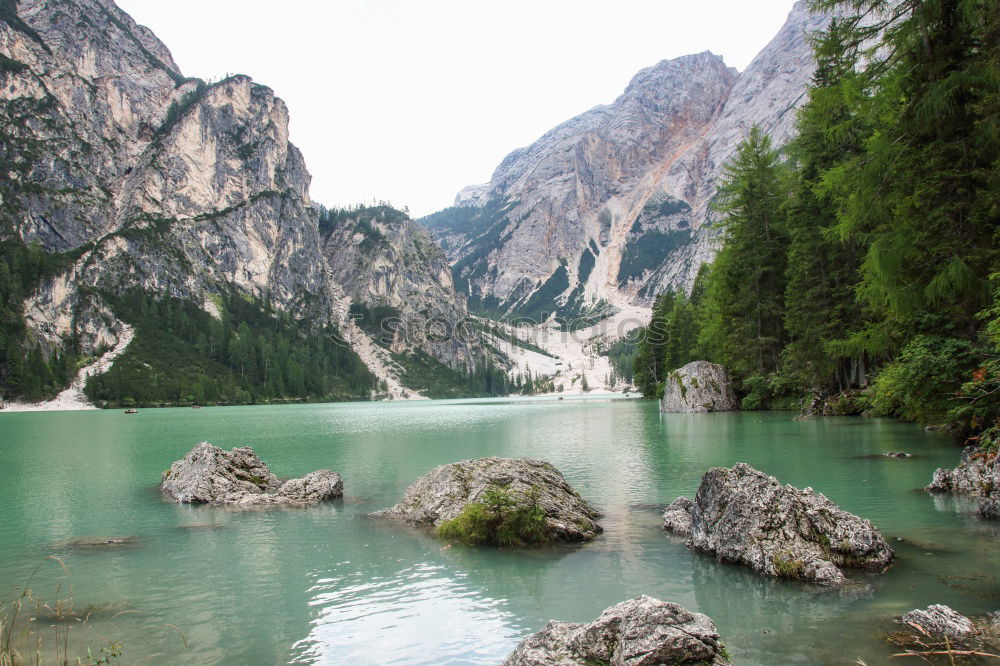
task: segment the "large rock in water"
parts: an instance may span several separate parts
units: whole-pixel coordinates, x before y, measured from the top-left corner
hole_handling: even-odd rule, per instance
[[[305,476],[281,483],[264,462],[259,459],[250,447],[240,447],[227,451],[202,441],[182,459],[173,463],[162,475],[161,489],[177,502],[237,505],[244,506],[286,504],[308,504],[343,496],[343,482],[339,475],[329,470],[317,470]]]
[[[723,366],[703,361],[694,361],[668,374],[664,386],[664,395],[660,402],[660,411],[672,413],[730,411],[737,410],[739,406],[728,371]]]
[[[720,665],[730,664],[724,653],[720,637],[712,620],[703,614],[692,613],[677,604],[661,601],[645,595],[607,608],[595,622],[585,624],[551,621],[539,632],[523,640],[501,666],[531,666],[608,664],[612,666],[646,666],[690,663]]]
[[[924,490],[932,492],[952,493],[979,497],[977,514],[982,518],[996,520],[1000,519],[1000,455],[995,451],[986,451],[974,446],[964,448],[960,465],[954,469],[939,468],[934,472],[931,482]]]
[[[798,579],[823,584],[837,584],[846,581],[840,567],[851,567],[882,571],[891,562],[894,553],[878,530],[868,521],[842,510],[824,496],[808,488],[802,490],[786,485],[744,463],[739,463],[731,468],[711,468],[704,476],[692,503],[683,498],[670,505],[664,515],[664,529],[683,534],[687,524],[682,515],[686,510],[690,515],[688,547],[713,554],[720,560],[743,564],[762,574]]]
[[[459,515],[468,503],[479,501],[487,490],[497,485],[505,487],[513,494],[525,494],[533,488],[537,489],[539,505],[545,513],[547,523],[556,539],[567,542],[579,542],[593,539],[603,529],[595,522],[602,515],[576,493],[556,468],[547,462],[525,458],[507,458],[489,457],[462,461],[437,467],[407,487],[401,502],[386,510],[373,513],[373,517],[386,517],[400,519],[415,525],[436,526]]]

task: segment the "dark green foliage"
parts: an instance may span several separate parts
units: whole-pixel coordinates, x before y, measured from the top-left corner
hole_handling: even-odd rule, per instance
[[[0,241],[0,397],[36,401],[52,396],[69,383],[76,371],[72,341],[67,341],[68,350],[57,350],[50,356],[46,356],[41,348],[29,340],[23,317],[23,303],[44,278],[57,274],[69,266],[85,248],[71,253],[47,253],[38,245],[27,245],[13,238]]]
[[[537,345],[527,340],[522,339],[515,334],[508,332],[499,326],[480,320],[474,320],[473,325],[478,329],[490,335],[501,339],[515,346],[552,358],[557,358],[556,356]]]
[[[693,301],[684,293],[667,292],[658,296],[654,304],[652,319],[648,326],[637,333],[638,341],[636,345],[633,366],[634,372],[633,379],[636,386],[646,398],[661,398],[670,372],[696,359],[698,332],[697,322],[702,288],[696,292],[699,300]]]
[[[941,336],[918,335],[911,339],[894,360],[882,367],[873,383],[871,391],[871,412],[881,415],[897,415],[907,419],[930,423],[939,423],[945,421],[954,403],[954,398],[968,374],[968,369],[973,363],[972,346],[969,341]]]
[[[478,501],[467,504],[459,515],[452,519],[441,523],[436,530],[439,537],[472,545],[491,545],[503,547],[519,547],[549,543],[554,540],[554,532],[547,522],[544,511],[539,504],[539,493],[536,487],[518,496],[507,487],[495,484],[489,487]]]
[[[172,298],[158,298],[144,292],[132,291],[120,296],[103,295],[118,317],[136,327],[136,337],[108,373],[91,379],[84,390],[91,399],[102,405],[242,404],[289,400],[320,401],[367,399],[374,386],[374,377],[332,326],[314,329],[272,308],[267,304],[232,293],[220,298],[221,321],[203,311],[195,302]]]
[[[371,307],[361,303],[353,302],[349,309],[349,315],[361,329],[367,333],[375,343],[388,348],[393,342],[402,323],[402,314],[398,309],[385,305],[379,305]]]
[[[569,287],[569,281],[568,272],[565,264],[561,264],[551,276],[533,293],[525,304],[517,308],[514,314],[519,318],[538,323],[543,322],[558,309],[556,298],[564,293]]]
[[[15,74],[23,72],[27,69],[27,65],[17,60],[8,57],[0,53],[0,73],[11,73]]]
[[[691,236],[691,231],[687,229],[670,230],[666,233],[653,230],[645,232],[628,240],[623,251],[618,277],[618,283],[623,286],[631,279],[639,278],[648,270],[657,269],[671,253],[689,243]]]
[[[442,363],[422,350],[417,350],[398,354],[393,354],[392,358],[401,368],[400,378],[403,384],[431,398],[456,398],[502,396],[507,395],[514,390],[514,386],[507,374],[502,368],[497,367],[491,357],[487,356],[480,359],[473,370],[455,370]]]
[[[766,135],[754,126],[749,136],[739,147],[736,155],[725,167],[716,208],[724,217],[721,223],[725,233],[725,242],[713,266],[711,283],[707,295],[708,313],[702,338],[715,357],[740,377],[763,376],[777,371],[779,356],[785,340],[783,321],[786,255],[788,243],[783,208],[787,193],[777,153]]]
[[[595,265],[596,259],[595,254],[588,249],[585,249],[581,256],[578,267],[578,283],[583,286],[587,281]]]
[[[615,379],[623,381],[627,384],[633,384],[634,363],[640,341],[646,328],[634,329],[602,351],[601,354],[608,357]]]
[[[18,0],[0,0],[0,19],[7,23],[13,29],[25,35],[40,45],[46,52],[52,54],[51,50],[38,33],[24,22],[20,17],[17,10]]]
[[[167,135],[173,128],[186,114],[190,109],[203,99],[209,88],[209,86],[203,80],[198,80],[196,89],[185,94],[180,101],[172,101],[162,124],[156,131],[156,136],[161,137]]]

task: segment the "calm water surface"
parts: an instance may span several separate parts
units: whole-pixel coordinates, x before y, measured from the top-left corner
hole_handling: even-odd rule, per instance
[[[93,606],[91,618],[70,632],[75,645],[124,640],[124,663],[261,664],[493,664],[549,619],[589,621],[608,606],[641,593],[711,615],[738,664],[882,663],[889,653],[876,637],[883,618],[932,603],[946,603],[967,614],[980,614],[1000,606],[999,526],[975,520],[963,503],[918,492],[935,467],[956,465],[959,451],[943,437],[897,421],[843,418],[795,422],[784,412],[661,416],[653,403],[619,399],[524,399],[146,410],[133,417],[114,411],[0,414],[0,598],[10,598],[41,563],[33,588],[40,597],[54,598],[57,584],[72,590],[76,608]],[[693,493],[705,469],[744,461],[796,486],[812,486],[849,511],[871,519],[896,546],[899,563],[884,576],[851,574],[856,584],[837,592],[765,578],[692,552],[660,529],[659,510],[679,495]],[[366,518],[366,513],[395,504],[408,484],[437,464],[490,455],[535,457],[554,463],[582,495],[605,512],[605,534],[588,546],[516,552],[458,546],[447,548],[427,532]],[[224,447],[250,444],[281,478],[328,466],[345,477],[345,498],[312,508],[243,511],[165,503],[157,489],[160,473],[202,439]],[[137,537],[135,546],[112,549],[72,548],[61,542],[85,537]],[[891,450],[911,451],[915,459],[895,460],[868,457]],[[70,572],[66,574],[49,556],[58,554]]]

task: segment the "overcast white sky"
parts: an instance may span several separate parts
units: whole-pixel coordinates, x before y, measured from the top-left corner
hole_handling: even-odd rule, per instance
[[[594,106],[613,101],[636,72],[663,59],[706,50],[723,55],[727,63],[742,70],[783,24],[794,0],[508,0],[488,3],[468,0],[117,0],[138,22],[151,28],[168,46],[185,75],[217,80],[228,73],[244,73],[274,89],[291,110],[291,139],[303,152],[313,179],[311,197],[320,204],[341,205],[384,199],[419,216],[450,206],[457,191],[468,184],[488,181],[493,169],[510,150],[529,144],[556,124]]]

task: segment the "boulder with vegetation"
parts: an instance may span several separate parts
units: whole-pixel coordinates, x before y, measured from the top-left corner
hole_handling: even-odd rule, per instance
[[[703,614],[689,612],[678,604],[660,601],[645,595],[609,607],[593,622],[580,624],[567,622],[551,621],[540,631],[526,639],[502,662],[502,666],[548,666],[552,664],[587,666],[594,664],[608,664],[612,666],[650,666],[662,664],[709,664],[717,666],[731,664],[712,620]]]
[[[161,488],[168,496],[180,503],[250,506],[261,505],[303,505],[343,496],[343,482],[339,475],[329,470],[318,470],[300,478],[291,479],[282,483],[250,447],[239,447],[226,451],[207,442],[201,442],[182,459],[175,462],[162,475]]]
[[[660,402],[660,411],[672,413],[730,411],[738,409],[739,405],[733,387],[732,380],[728,372],[723,366],[705,361],[694,361],[668,374],[664,383],[663,397]]]
[[[884,572],[895,554],[871,522],[844,511],[824,496],[810,488],[802,489],[780,484],[776,479],[741,462],[731,468],[711,468],[704,476],[689,509],[690,519],[688,546],[696,550],[713,554],[721,561],[743,564],[762,574],[789,578],[823,584],[840,584],[846,580],[841,568],[848,567]],[[664,517],[664,529],[683,534],[687,523],[679,516],[687,505],[679,500],[669,507]]]
[[[402,520],[410,524],[434,527],[441,537],[476,544],[518,546],[552,542],[579,542],[592,540],[602,529],[596,522],[602,515],[579,496],[555,467],[546,462],[525,458],[515,459],[491,457],[463,461],[437,467],[409,486],[399,504],[371,515]]]
[[[924,489],[929,492],[951,493],[979,498],[978,502],[977,515],[982,518],[995,520],[1000,519],[1000,457],[996,450],[986,450],[973,446],[964,448],[960,464],[955,469],[939,468],[934,473],[930,484]]]

